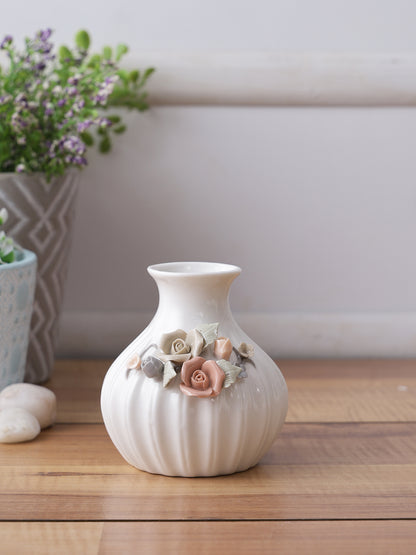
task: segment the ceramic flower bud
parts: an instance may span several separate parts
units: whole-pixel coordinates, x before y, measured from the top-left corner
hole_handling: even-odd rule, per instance
[[[146,376],[150,378],[156,378],[161,377],[162,373],[164,369],[164,363],[159,359],[153,356],[150,356],[144,360],[142,364],[142,369]]]
[[[199,356],[203,349],[204,345],[204,339],[201,333],[197,329],[193,329],[187,334],[186,339],[186,343],[190,346],[191,352],[191,356],[194,357]]]
[[[140,369],[141,364],[141,360],[139,356],[136,354],[132,356],[127,365],[127,369],[129,370]]]
[[[217,359],[229,360],[233,349],[230,339],[225,337],[219,337],[214,344],[214,354]]]
[[[225,372],[212,360],[207,360],[202,357],[195,357],[184,363],[181,370],[181,376],[183,383],[179,385],[182,392],[189,396],[200,397],[216,397],[221,391],[225,378]]]
[[[252,358],[254,354],[254,347],[250,344],[243,342],[243,344],[242,342],[238,348],[238,350],[239,354],[244,358]]]

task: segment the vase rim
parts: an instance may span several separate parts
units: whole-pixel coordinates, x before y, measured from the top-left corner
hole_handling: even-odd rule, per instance
[[[211,262],[188,261],[186,262],[172,262],[150,265],[147,269],[150,275],[154,277],[181,276],[224,275],[237,276],[242,272],[241,268],[235,265],[223,263]]]

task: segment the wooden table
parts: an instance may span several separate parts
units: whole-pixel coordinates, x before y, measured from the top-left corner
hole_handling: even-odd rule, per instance
[[[270,451],[255,469],[228,477],[183,479],[151,475],[132,468],[122,459],[106,434],[99,409],[99,391],[109,361],[80,361],[57,361],[55,375],[48,385],[58,396],[58,423],[30,443],[0,446],[0,554],[100,554],[153,553],[176,554],[227,553],[350,554],[416,553],[416,361],[282,361],[280,365],[289,385],[289,414],[281,434]]]

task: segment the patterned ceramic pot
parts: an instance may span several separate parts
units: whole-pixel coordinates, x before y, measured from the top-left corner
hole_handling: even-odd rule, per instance
[[[28,345],[30,324],[32,312],[36,278],[36,255],[32,252],[24,250],[22,256],[13,263],[0,265],[0,390],[12,383],[22,382],[24,378],[26,357]]]
[[[102,386],[101,407],[106,428],[114,444],[129,464],[152,473],[176,476],[214,476],[245,470],[255,465],[271,446],[285,419],[288,400],[286,384],[280,371],[268,355],[252,342],[236,323],[229,309],[228,294],[231,283],[240,274],[240,269],[232,265],[197,262],[156,264],[147,269],[158,285],[160,298],[159,307],[151,323],[121,354],[109,369]]]
[[[43,174],[0,173],[0,206],[7,208],[9,217],[4,229],[15,241],[36,253],[38,260],[38,273],[25,376],[25,380],[34,383],[41,383],[49,378],[53,369],[55,348],[68,264],[68,258],[71,242],[75,204],[79,171],[70,171],[63,176],[53,177],[49,183]]]

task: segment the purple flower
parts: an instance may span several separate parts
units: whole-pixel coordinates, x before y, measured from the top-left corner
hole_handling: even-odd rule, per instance
[[[24,93],[20,93],[15,97],[15,101],[14,101],[16,105],[20,105],[22,107],[26,107],[27,105],[27,98],[25,94]]]
[[[87,165],[87,161],[85,157],[80,156],[76,156],[73,158],[73,162],[78,165],[83,166]]]
[[[104,128],[110,127],[112,124],[112,123],[109,119],[102,117],[101,117],[97,119],[96,122],[99,126],[99,127]]]
[[[0,96],[0,105],[1,105],[5,104],[11,100],[12,100],[12,96],[8,94]]]
[[[63,149],[68,152],[80,155],[84,153],[86,149],[86,147],[84,143],[81,139],[76,136],[69,136],[63,138]]]
[[[72,97],[77,95],[78,93],[78,91],[76,87],[73,86],[68,88],[66,90],[67,94]]]
[[[65,105],[67,101],[65,100],[67,99],[61,98],[63,99],[59,99],[57,103],[58,106],[61,107]]]
[[[105,84],[112,84],[119,80],[119,77],[115,75],[111,76],[106,77],[105,82]]]
[[[17,165],[15,171],[19,173],[21,173],[25,171],[25,169],[26,169],[24,164],[21,163]]]
[[[12,43],[13,39],[14,38],[10,35],[6,35],[0,44],[0,49],[5,49],[8,45]]]
[[[82,76],[78,74],[75,75],[71,76],[70,76],[67,81],[69,85],[76,85],[78,84],[80,79]]]
[[[80,134],[81,133],[88,129],[93,123],[93,121],[89,119],[86,120],[81,122],[80,121],[77,125],[77,130]]]
[[[73,109],[77,112],[79,112],[85,106],[85,102],[81,97],[81,99],[73,104]]]
[[[43,41],[47,41],[50,37],[52,33],[52,30],[49,28],[45,29],[47,30],[42,30],[38,32],[38,34],[39,38]]]

